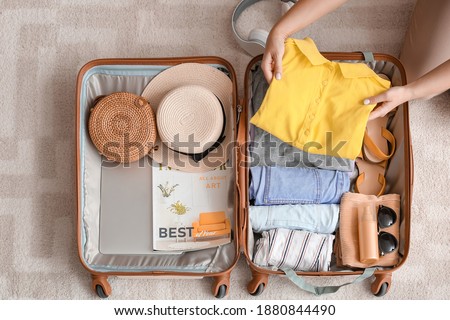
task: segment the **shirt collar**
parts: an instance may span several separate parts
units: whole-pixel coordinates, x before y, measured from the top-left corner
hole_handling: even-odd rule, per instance
[[[357,78],[368,77],[372,77],[376,76],[376,73],[371,69],[365,65],[360,63],[340,63],[338,64],[341,70],[342,75],[346,78]]]
[[[377,76],[376,73],[365,65],[360,63],[336,63],[339,67],[344,78],[354,78],[375,77],[384,85],[389,87],[389,81],[383,79]],[[309,61],[312,65],[316,66],[326,64],[332,62],[323,57],[317,48],[314,42],[311,38],[308,37],[302,40],[300,39],[292,39],[296,45],[299,49]]]
[[[313,65],[321,65],[326,63],[330,63],[331,62],[321,55],[315,44],[311,38],[308,37],[302,40],[300,39],[292,39],[296,45],[305,56],[310,62]]]

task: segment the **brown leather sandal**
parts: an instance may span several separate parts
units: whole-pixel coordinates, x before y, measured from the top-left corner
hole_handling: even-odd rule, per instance
[[[359,174],[356,180],[355,185],[355,192],[368,195],[374,195],[379,196],[384,194],[386,186],[385,175],[384,177],[387,161],[382,162],[374,164],[366,161],[360,157],[356,159],[356,165],[358,168]]]
[[[383,162],[391,158],[395,151],[396,147],[396,143],[395,138],[391,132],[386,128],[388,117],[386,116],[369,121],[367,124],[363,142],[363,146],[362,151],[364,160],[365,160],[371,163],[378,163]]]

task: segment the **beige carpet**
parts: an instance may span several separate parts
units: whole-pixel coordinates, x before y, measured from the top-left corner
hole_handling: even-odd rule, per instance
[[[242,86],[245,67],[250,59],[238,46],[232,35],[230,25],[231,14],[238,0],[137,0],[133,1],[79,0],[0,0],[0,111],[2,122],[0,126],[0,299],[97,299],[90,287],[90,275],[82,268],[77,255],[75,224],[76,206],[75,173],[75,86],[77,72],[84,63],[93,59],[108,57],[157,57],[203,55],[218,55],[233,63]],[[410,256],[403,267],[394,273],[392,289],[385,299],[450,299],[450,226],[448,218],[450,204],[448,184],[450,180],[450,110],[448,93],[429,101],[411,103],[411,128],[414,148],[415,180]],[[415,0],[351,0],[344,6],[303,31],[297,36],[312,36],[321,51],[350,51],[371,50],[398,56]],[[111,279],[113,290],[112,299],[213,299],[210,292],[211,280]],[[245,291],[251,273],[242,257],[231,277],[229,299],[317,299],[299,290],[284,278],[271,277],[264,294],[254,298]],[[279,15],[277,2],[271,1],[255,6],[243,15],[239,25],[241,31],[256,27],[270,28]],[[321,299],[373,299],[368,282],[346,287],[334,294]],[[314,279],[310,282],[323,285],[341,283],[349,279]]]

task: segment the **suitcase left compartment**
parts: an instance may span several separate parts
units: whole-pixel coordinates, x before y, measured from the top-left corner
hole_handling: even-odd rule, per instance
[[[217,57],[187,57],[156,59],[103,59],[89,62],[80,69],[77,80],[76,101],[77,240],[79,258],[83,266],[92,276],[92,289],[100,298],[107,298],[113,292],[107,278],[124,276],[184,278],[212,278],[212,295],[221,299],[229,293],[230,274],[239,259],[238,218],[237,210],[240,197],[236,182],[237,162],[236,148],[237,92],[235,72],[229,62]]]

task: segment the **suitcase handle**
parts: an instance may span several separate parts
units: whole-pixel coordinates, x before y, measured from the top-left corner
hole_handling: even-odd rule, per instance
[[[287,269],[281,269],[286,275],[289,280],[290,280],[301,289],[314,294],[315,295],[319,295],[333,293],[339,290],[341,287],[349,285],[354,283],[358,283],[372,276],[376,270],[376,268],[366,268],[363,273],[352,281],[341,285],[335,286],[315,286],[311,284],[306,282],[304,278],[297,275],[295,271],[285,268]]]

